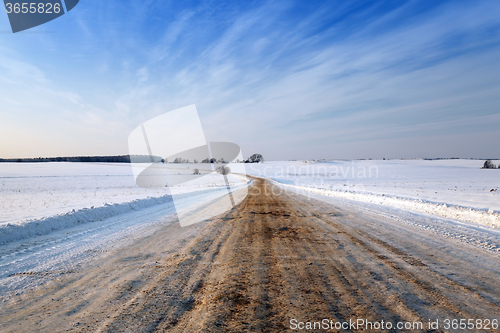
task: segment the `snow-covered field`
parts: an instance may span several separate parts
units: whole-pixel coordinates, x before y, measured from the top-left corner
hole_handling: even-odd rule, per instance
[[[270,178],[286,186],[303,189],[314,193],[346,199],[377,204],[401,209],[433,214],[444,217],[457,219],[496,227],[500,227],[500,170],[480,169],[485,161],[475,160],[452,159],[454,160],[393,160],[327,161],[271,162],[250,165],[247,169],[248,174]]]
[[[120,214],[171,201],[172,197],[213,188],[226,188],[226,184],[221,181],[221,177],[209,174],[196,180],[166,188],[145,189],[136,185],[130,164],[68,163],[0,163],[0,244],[35,235],[47,233],[84,222],[97,221]],[[246,179],[242,177],[229,175],[229,182],[232,186],[245,183]]]
[[[496,227],[500,227],[500,170],[481,169],[483,160],[397,160],[377,161],[365,160],[361,161],[326,161],[271,162],[245,165],[249,175],[267,177],[288,187],[326,196],[433,215]],[[208,175],[189,182],[166,188],[147,189],[136,186],[131,166],[126,164],[72,163],[0,163],[0,244],[36,235],[45,234],[85,222],[100,221],[110,217],[172,201],[172,195],[182,198],[183,194],[226,187],[220,177]],[[244,184],[247,180],[239,175],[229,175],[230,185]]]
[[[63,272],[77,269],[82,262],[121,244],[154,232],[158,226],[177,222],[176,207],[197,205],[201,201],[215,198],[228,191],[218,177],[208,176],[170,188],[142,189],[135,184],[131,168],[128,164],[55,163],[15,164],[0,164],[0,245],[0,295],[6,292],[21,292],[43,282],[43,279],[29,280],[31,275],[14,275],[19,272]],[[456,240],[496,254],[500,253],[500,231],[483,225],[500,226],[500,192],[496,191],[500,184],[500,170],[481,170],[482,161],[466,160],[425,161],[421,160],[387,161],[276,162],[246,165],[248,174],[272,179],[281,184],[283,188],[356,211],[393,220],[400,224]],[[234,174],[229,180],[232,185],[245,184],[248,179]],[[180,201],[174,207],[171,193]]]

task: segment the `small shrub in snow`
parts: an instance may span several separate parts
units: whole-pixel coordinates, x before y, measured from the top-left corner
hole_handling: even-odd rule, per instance
[[[228,175],[230,172],[230,168],[226,166],[221,166],[217,168],[216,167],[216,171],[220,174],[224,175]]]
[[[264,161],[264,159],[262,155],[260,154],[252,154],[246,161],[245,159],[245,163],[263,163]]]
[[[486,169],[495,169],[498,167],[490,160],[486,160],[484,163],[483,167],[481,168]]]
[[[194,169],[193,171],[193,175],[200,175],[200,173],[198,169]]]

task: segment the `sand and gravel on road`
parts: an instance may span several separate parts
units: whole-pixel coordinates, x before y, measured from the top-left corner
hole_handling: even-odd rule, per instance
[[[291,323],[317,322],[327,319],[333,323],[361,319],[373,322],[422,322],[424,332],[429,320],[441,322],[438,331],[449,331],[442,325],[446,319],[500,319],[500,269],[498,256],[425,231],[404,226],[392,219],[290,193],[266,180],[257,179],[252,182],[247,198],[229,212],[202,223],[182,228],[176,223],[166,223],[155,231],[119,248],[100,253],[92,260],[73,271],[34,275],[32,279],[44,279],[45,283],[29,291],[1,303],[0,331],[5,332],[37,331],[165,332],[277,332],[292,331]]]

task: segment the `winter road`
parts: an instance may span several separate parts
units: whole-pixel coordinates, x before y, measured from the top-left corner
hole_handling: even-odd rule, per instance
[[[202,223],[182,228],[178,224],[170,206],[151,208],[130,214],[115,223],[129,223],[127,229],[122,227],[112,243],[102,241],[103,231],[86,230],[85,242],[53,241],[54,246],[46,246],[48,236],[40,244],[46,248],[25,258],[32,265],[4,266],[2,273],[9,269],[8,277],[3,278],[14,292],[3,290],[0,308],[0,331],[5,332],[33,331],[176,332],[292,332],[292,325],[304,325],[326,319],[332,325],[360,319],[374,323],[423,323],[422,331],[429,331],[427,322],[439,320],[439,331],[454,331],[445,327],[446,320],[491,320],[500,318],[500,260],[498,255],[419,228],[412,228],[391,218],[368,211],[321,201],[294,193],[286,193],[281,187],[257,178],[252,184],[249,195],[242,203],[223,215]],[[36,255],[54,263],[36,270]],[[108,236],[118,232],[112,224],[102,224],[102,228],[109,228]],[[17,256],[17,249],[3,250],[2,255]],[[363,331],[367,327],[350,328],[344,331]],[[470,331],[486,331],[475,326]]]

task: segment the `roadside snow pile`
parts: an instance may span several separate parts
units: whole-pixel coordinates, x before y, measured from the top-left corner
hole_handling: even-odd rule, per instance
[[[347,191],[335,191],[317,188],[305,187],[279,183],[283,186],[288,186],[313,193],[345,199],[382,205],[400,209],[421,212],[464,221],[489,226],[495,228],[500,228],[500,213],[492,210],[485,211],[467,207],[448,205],[444,203],[435,203],[422,200],[419,200],[374,194],[359,193]]]
[[[139,188],[135,183],[130,165],[124,164],[74,163],[63,163],[0,163],[0,225],[9,223],[14,224],[26,220],[36,220],[51,216],[60,215],[73,211],[78,211],[84,208],[99,207],[108,204],[117,204],[129,202],[136,200],[163,196],[169,193],[168,189],[147,189]]]
[[[138,210],[165,203],[172,201],[171,195],[163,195],[165,196],[142,199],[138,199],[130,202],[115,204],[105,204],[100,207],[85,208],[77,210],[73,210],[67,213],[43,218],[24,221],[16,223],[11,223],[0,225],[0,244],[5,244],[10,242],[27,238],[39,235],[46,235],[54,231],[84,223],[99,221],[114,216],[126,213],[131,211]]]
[[[84,208],[77,210],[74,209],[67,213],[36,219],[25,220],[15,223],[0,224],[0,245],[19,240],[29,238],[35,236],[46,235],[52,232],[85,223],[100,221],[115,216],[165,203],[173,202],[173,197],[176,200],[183,199],[207,193],[214,193],[217,191],[227,191],[226,186],[216,186],[212,184],[209,187],[190,191],[176,191],[171,195],[164,195],[160,197],[152,197],[144,199],[139,199],[129,202],[111,204],[107,203],[99,207]],[[239,183],[239,185],[233,186],[233,190],[238,189],[246,183]]]
[[[353,160],[268,162],[247,165],[247,173],[253,175],[275,180],[280,183],[293,186],[325,195],[394,207],[402,209],[428,213],[444,217],[491,226],[499,227],[500,201],[500,177],[496,170],[481,169],[485,160],[450,159],[446,160]],[[491,161],[495,164],[500,164],[499,161]]]
[[[137,200],[195,191],[208,188],[226,187],[225,182],[220,182],[220,177],[209,174],[194,181],[180,184],[171,187],[148,189],[137,187],[130,164],[62,163],[0,163],[0,226],[8,223],[15,224],[21,221],[32,220],[38,220],[46,217],[65,214],[72,211],[78,211],[84,208],[100,207],[106,204],[116,204],[127,203]],[[228,175],[228,179],[231,185],[246,183],[248,179],[234,175]]]
[[[227,191],[227,184],[214,172],[191,181],[170,187],[151,189],[140,188],[135,183],[131,166],[127,164],[99,163],[62,163],[0,163],[0,244],[39,235],[45,235],[51,232],[83,223],[102,220],[117,215],[172,201],[172,197],[182,198],[220,189]],[[248,183],[249,178],[231,174],[227,176],[230,186],[237,186]]]

